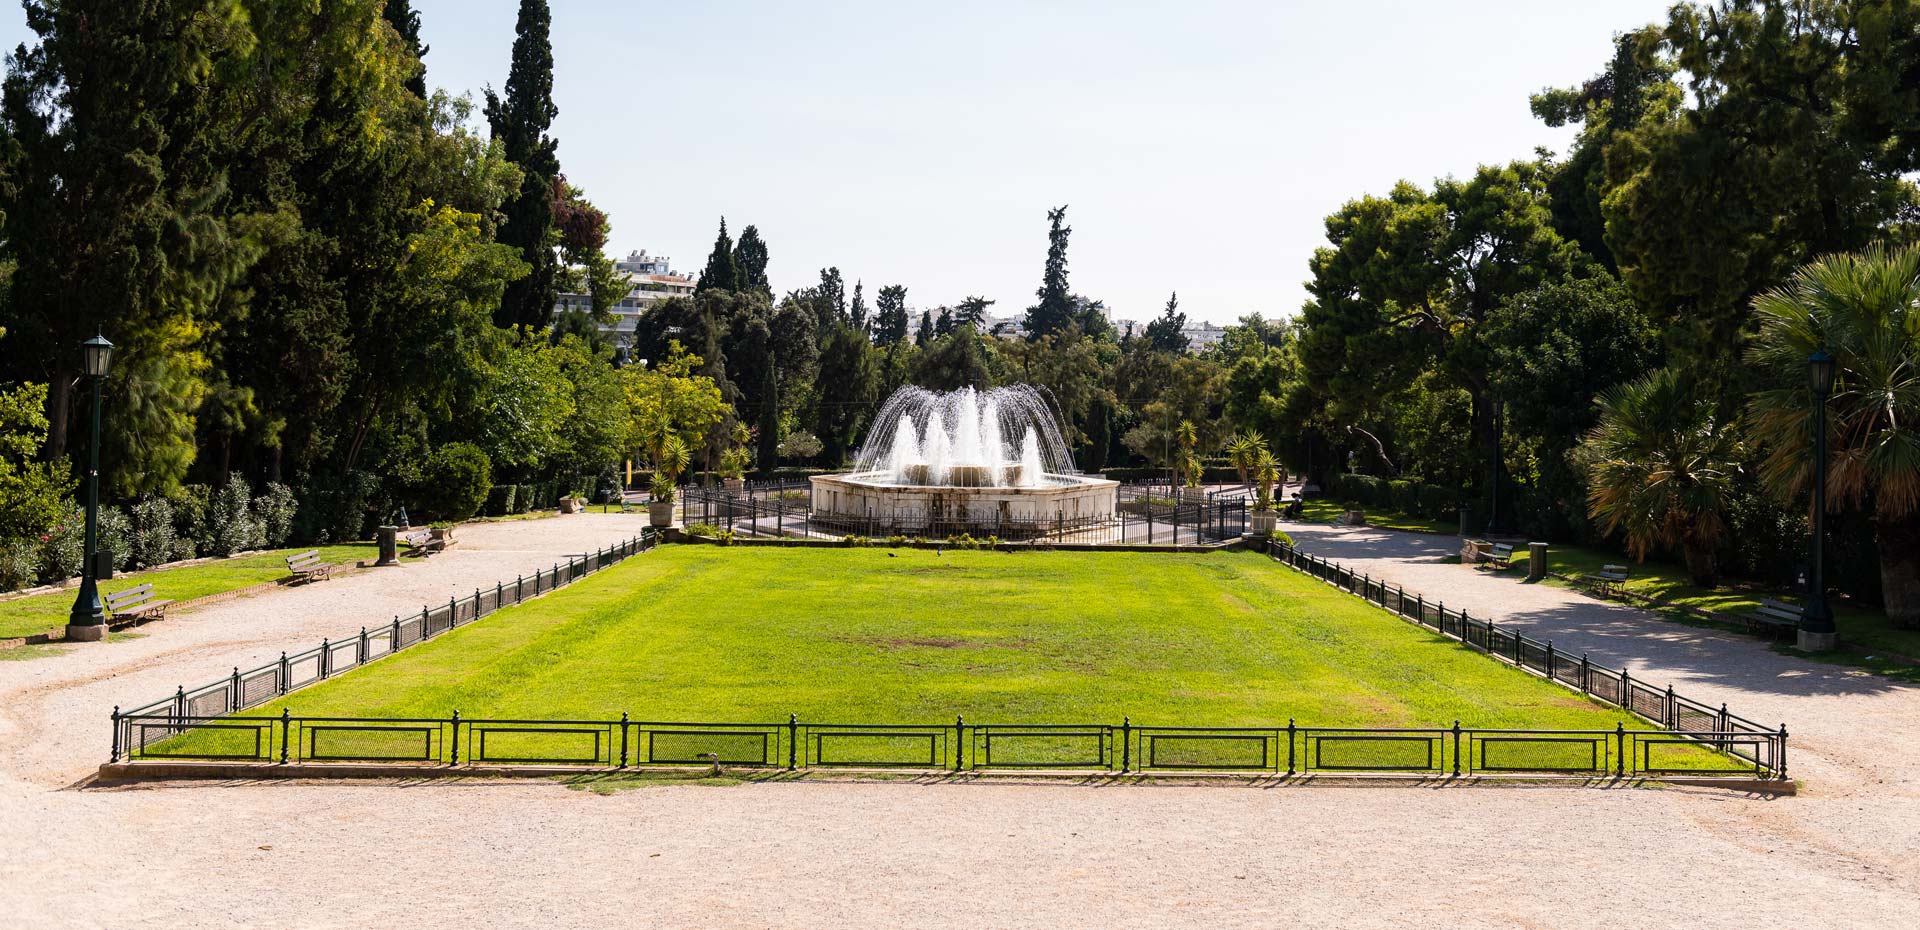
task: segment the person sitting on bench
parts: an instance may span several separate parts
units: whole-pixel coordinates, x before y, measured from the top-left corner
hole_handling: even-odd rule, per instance
[[[1291,496],[1291,501],[1284,510],[1284,514],[1287,519],[1299,519],[1303,512],[1304,504],[1301,492],[1296,490]]]

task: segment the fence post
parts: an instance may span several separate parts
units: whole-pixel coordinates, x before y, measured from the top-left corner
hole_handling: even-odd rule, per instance
[[[516,604],[522,599],[524,579],[522,575],[516,575]]]
[[[1546,657],[1547,677],[1551,680],[1557,680],[1555,673],[1556,659],[1555,647],[1550,639],[1546,644],[1547,659]]]
[[[1581,657],[1580,672],[1580,677],[1581,689],[1584,693],[1591,694],[1591,667],[1588,654],[1583,653]]]
[[[964,720],[962,715],[956,715],[956,723],[954,728],[955,736],[955,741],[953,769],[956,773],[961,770],[965,743],[963,738]]]
[[[619,767],[624,768],[628,766],[629,750],[629,714],[623,710],[620,722],[620,746]]]
[[[109,763],[119,761],[121,752],[121,737],[120,708],[116,704],[110,717],[112,724],[112,745]]]
[[[286,653],[282,651],[277,670],[277,676],[278,694],[285,695],[289,689],[289,671]]]
[[[788,726],[788,745],[789,749],[788,770],[797,770],[797,714],[790,713]]]
[[[401,648],[400,643],[400,622],[397,614],[393,619],[388,650],[389,654],[394,652]]]
[[[1633,712],[1630,694],[1630,686],[1631,682],[1628,669],[1624,664],[1620,673],[1619,706]]]
[[[1461,759],[1461,736],[1462,730],[1459,720],[1455,719],[1452,729],[1453,739],[1454,771],[1454,776],[1458,777],[1462,774]]]
[[[1123,715],[1122,740],[1122,775],[1130,772],[1131,756],[1131,733],[1130,716]]]
[[[1618,777],[1624,777],[1627,770],[1627,752],[1625,746],[1625,740],[1626,736],[1623,723],[1616,722],[1616,754],[1617,773]]]
[[[1677,721],[1677,707],[1673,687],[1669,684],[1666,690],[1665,713],[1665,727],[1670,730],[1675,728]]]
[[[237,665],[233,669],[231,681],[231,693],[229,703],[229,710],[234,711],[239,710],[241,698],[241,685]]]
[[[369,646],[369,641],[367,629],[364,625],[360,632],[356,658],[356,665],[363,664],[368,660]]]
[[[1787,744],[1788,732],[1784,721],[1780,726],[1778,733],[1778,750],[1777,754],[1778,768],[1775,777],[1784,781],[1787,777]]]
[[[457,765],[459,758],[459,743],[460,713],[456,708],[451,716],[452,730],[449,748],[449,766]]]
[[[1416,600],[1417,622],[1424,625],[1426,616],[1425,611],[1424,598],[1423,594],[1416,594]]]
[[[319,666],[320,676],[323,680],[330,677],[330,640],[324,638],[323,640],[319,658]]]
[[[1290,776],[1296,773],[1296,758],[1295,754],[1296,734],[1296,723],[1295,718],[1290,717],[1287,729],[1288,736],[1287,759],[1287,774]]]

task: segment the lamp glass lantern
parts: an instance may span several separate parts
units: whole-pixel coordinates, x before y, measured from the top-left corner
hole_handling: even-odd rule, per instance
[[[1824,349],[1815,351],[1808,359],[1810,384],[1812,390],[1818,397],[1827,397],[1831,392],[1837,369],[1834,357]]]
[[[83,355],[85,372],[88,377],[98,379],[107,377],[114,345],[99,334],[83,343]]]

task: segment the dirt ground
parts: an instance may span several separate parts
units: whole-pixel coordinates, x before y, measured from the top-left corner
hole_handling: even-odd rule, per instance
[[[1346,560],[1373,558],[1380,574],[1530,632],[1752,717],[1788,723],[1801,797],[1771,799],[1716,790],[1232,784],[1192,786],[946,781],[775,780],[726,786],[652,785],[604,795],[540,781],[299,784],[179,784],[133,788],[75,787],[106,758],[108,711],[463,592],[636,533],[644,516],[582,516],[464,528],[461,547],[423,563],[217,605],[145,628],[143,637],[0,666],[0,928],[390,928],[441,925],[481,928],[650,927],[1405,927],[1425,923],[1470,927],[1911,927],[1920,888],[1920,689],[1773,653],[1755,641],[1663,622],[1636,611],[1443,563],[1447,539],[1329,528],[1295,533],[1306,549]]]

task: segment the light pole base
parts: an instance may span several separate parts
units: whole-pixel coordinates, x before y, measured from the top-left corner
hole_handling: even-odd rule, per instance
[[[95,624],[70,624],[66,626],[66,640],[81,642],[95,642],[104,641],[108,634],[108,627],[105,623]]]
[[[1797,634],[1797,646],[1801,651],[1810,652],[1826,652],[1834,650],[1837,646],[1838,632],[1814,632],[1806,630],[1799,630]]]

